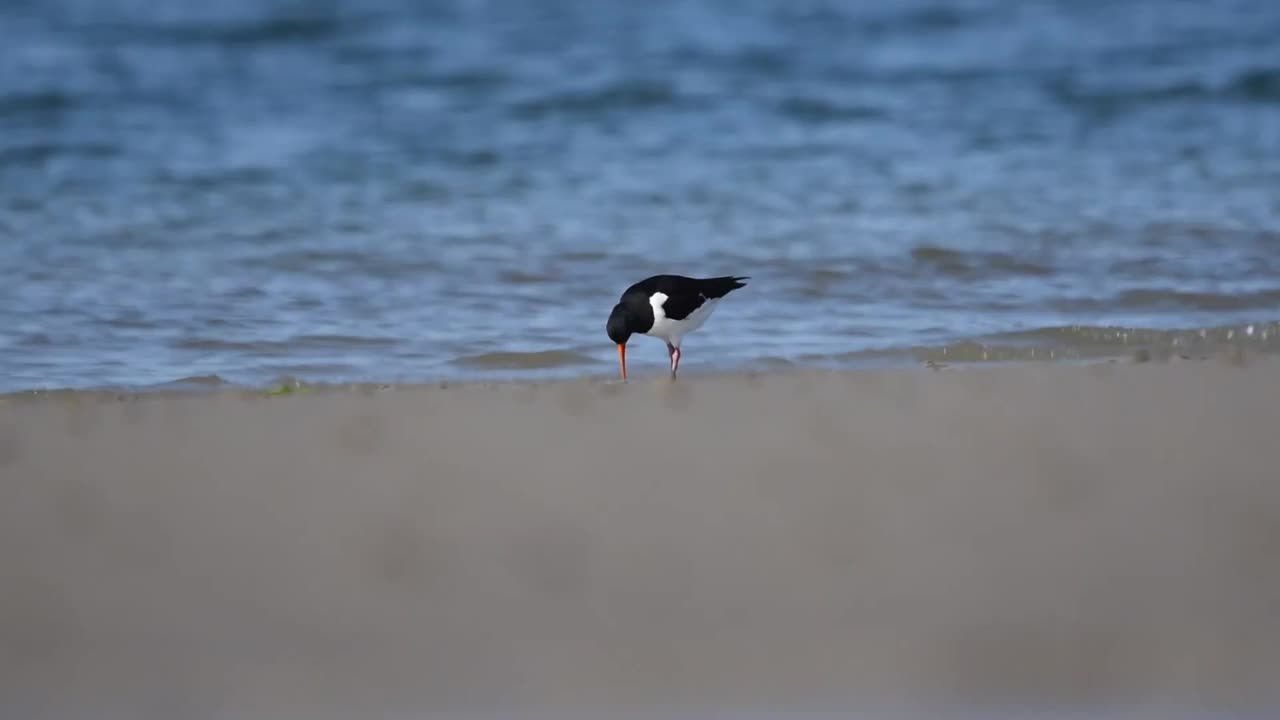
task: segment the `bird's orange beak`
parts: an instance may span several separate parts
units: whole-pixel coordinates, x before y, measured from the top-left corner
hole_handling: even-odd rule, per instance
[[[627,378],[625,356],[626,358],[626,345],[621,343],[617,345],[622,380],[625,381]]]

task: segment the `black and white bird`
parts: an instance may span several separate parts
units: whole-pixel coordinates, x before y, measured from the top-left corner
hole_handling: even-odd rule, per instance
[[[637,282],[627,289],[613,308],[606,325],[608,337],[617,345],[622,378],[626,381],[626,344],[632,334],[643,334],[666,341],[670,361],[671,377],[675,378],[681,354],[680,347],[684,336],[700,327],[710,316],[721,299],[734,290],[745,286],[746,277],[693,278],[676,275],[656,275]]]

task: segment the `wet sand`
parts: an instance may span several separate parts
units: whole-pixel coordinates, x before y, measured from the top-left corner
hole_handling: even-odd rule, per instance
[[[409,717],[465,710],[868,707],[910,703],[946,708],[1015,703],[1024,709],[1121,703],[1170,708],[1255,708],[1280,697],[1280,363],[1260,359],[1241,367],[1222,362],[688,377],[675,385],[641,378],[624,387],[600,382],[323,392],[285,397],[256,397],[233,391],[114,400],[82,395],[0,399],[0,716],[18,718]]]

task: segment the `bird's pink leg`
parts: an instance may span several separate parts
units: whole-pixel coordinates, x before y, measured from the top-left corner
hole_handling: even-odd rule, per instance
[[[671,363],[671,377],[674,379],[676,375],[680,357],[680,349],[668,343],[668,350]]]

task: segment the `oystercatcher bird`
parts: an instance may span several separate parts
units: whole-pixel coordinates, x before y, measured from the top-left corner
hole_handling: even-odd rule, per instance
[[[620,300],[613,308],[606,325],[607,335],[617,346],[622,379],[626,381],[626,343],[632,334],[642,334],[658,338],[666,341],[671,367],[671,378],[675,378],[681,354],[680,347],[683,337],[703,324],[723,297],[734,290],[746,286],[742,281],[750,278],[729,276],[710,278],[695,278],[665,274],[650,277],[633,284],[622,294]]]

